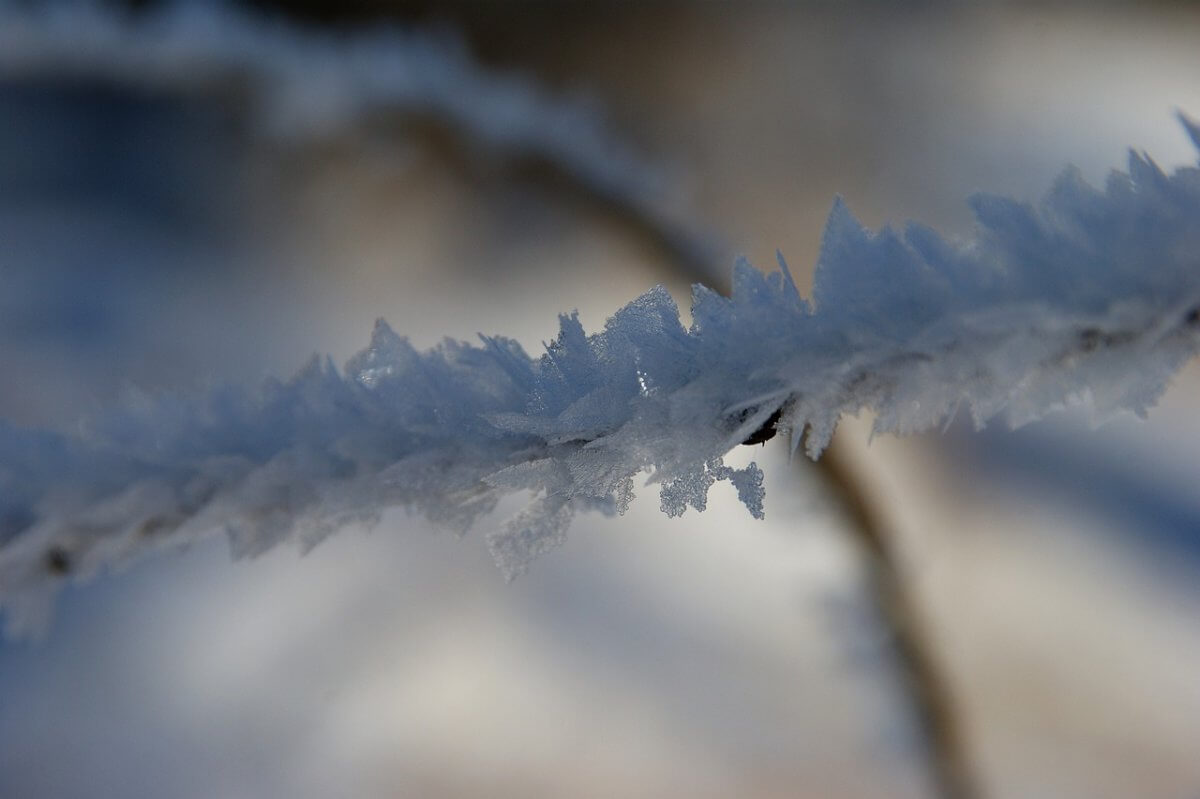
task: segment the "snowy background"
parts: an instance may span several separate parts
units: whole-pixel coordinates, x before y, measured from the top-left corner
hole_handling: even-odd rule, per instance
[[[808,469],[776,442],[730,459],[765,466],[768,520],[751,522],[727,486],[714,490],[708,512],[667,520],[649,491],[619,520],[582,516],[567,543],[511,585],[496,570],[478,532],[458,540],[398,511],[370,533],[347,529],[303,557],[287,547],[234,564],[220,538],[67,590],[43,640],[0,643],[0,797],[504,796],[925,796],[924,775],[840,519]],[[658,281],[687,308],[687,282],[656,241],[607,205],[493,145],[372,112],[320,135],[286,136],[265,129],[257,95],[235,81],[60,74],[27,65],[0,73],[0,419],[64,430],[132,391],[191,390],[292,374],[316,351],[341,361],[364,346],[379,315],[420,347],[481,332],[512,335],[533,352],[556,332],[557,314],[576,307],[587,330]],[[487,5],[401,11],[397,19],[452,24],[484,70],[597,109],[608,130],[674,181],[663,206],[711,233],[721,264],[740,254],[767,268],[780,248],[803,281],[833,197],[840,192],[867,225],[916,219],[951,233],[970,229],[965,196],[980,188],[1033,200],[1068,162],[1098,184],[1133,145],[1170,167],[1196,160],[1173,109],[1200,114],[1200,16],[1181,6],[910,6],[814,6],[575,6],[508,12]],[[1146,423],[1125,419],[1094,432],[1072,417],[1025,428],[868,440],[869,419],[846,425],[838,439],[894,516],[908,569],[965,715],[967,746],[993,796],[1190,797],[1200,790],[1200,637],[1197,367],[1184,372]],[[342,29],[328,10],[316,15],[330,37]],[[352,5],[361,24],[378,9]]]

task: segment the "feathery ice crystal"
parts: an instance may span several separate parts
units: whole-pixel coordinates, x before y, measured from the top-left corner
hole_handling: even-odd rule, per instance
[[[825,231],[811,302],[801,296],[781,257],[778,271],[765,276],[744,262],[736,265],[731,298],[696,285],[689,330],[665,289],[654,288],[613,315],[599,334],[587,335],[575,315],[562,315],[559,336],[535,359],[510,339],[485,336],[475,345],[450,340],[423,353],[378,321],[369,346],[341,368],[317,359],[288,382],[270,382],[255,393],[228,388],[200,398],[157,397],[90,421],[85,434],[72,437],[0,426],[0,597],[13,630],[26,623],[64,574],[84,574],[218,530],[228,531],[236,555],[254,555],[291,536],[307,548],[347,522],[372,522],[385,506],[406,506],[451,529],[465,530],[506,492],[532,491],[532,503],[488,539],[499,565],[511,577],[561,540],[576,511],[624,512],[641,472],[659,484],[662,510],[672,516],[704,507],[708,489],[716,480],[730,480],[753,516],[763,514],[762,474],[755,465],[734,471],[720,460],[730,448],[778,430],[816,459],[828,442],[842,413],[875,412],[875,431],[903,433],[935,427],[964,407],[979,425],[999,414],[1016,426],[1069,404],[1088,403],[1099,417],[1124,409],[1142,414],[1200,343],[1200,168],[1183,168],[1168,177],[1144,155],[1130,153],[1128,174],[1113,172],[1103,193],[1069,169],[1037,207],[986,194],[970,200],[979,223],[973,240],[952,244],[921,225],[868,233],[838,199]],[[1199,147],[1200,128],[1181,120]]]

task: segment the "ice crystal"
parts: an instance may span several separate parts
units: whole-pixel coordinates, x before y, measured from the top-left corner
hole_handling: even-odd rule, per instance
[[[785,264],[766,276],[742,261],[735,266],[732,297],[695,287],[690,330],[666,290],[656,287],[614,314],[599,333],[586,334],[575,315],[561,316],[559,334],[537,358],[503,336],[485,337],[477,344],[448,341],[421,353],[380,320],[368,347],[340,369],[318,358],[288,382],[269,382],[255,393],[226,388],[203,397],[157,397],[93,419],[82,434],[70,436],[0,427],[0,595],[13,625],[28,621],[20,602],[51,590],[64,574],[84,574],[217,530],[227,531],[238,554],[258,553],[289,536],[310,547],[343,524],[373,520],[384,506],[406,506],[456,530],[465,530],[508,492],[530,492],[532,504],[488,539],[498,562],[510,576],[562,541],[573,514],[584,509],[618,514],[627,507],[640,474],[659,484],[662,510],[672,516],[704,508],[711,484],[727,479],[754,516],[763,514],[762,474],[755,466],[735,471],[720,461],[730,448],[781,431],[817,458],[843,414],[871,410],[877,432],[907,433],[941,425],[961,407],[980,424],[1000,414],[1015,426],[1070,404],[1087,403],[1099,417],[1124,409],[1143,414],[1200,343],[1200,168],[1183,168],[1168,177],[1145,155],[1130,153],[1128,173],[1114,172],[1101,192],[1068,170],[1038,206],[983,194],[970,200],[979,224],[973,240],[954,243],[919,225],[868,232],[839,199],[827,224],[810,303],[801,296]],[[1197,126],[1183,123],[1200,146]]]

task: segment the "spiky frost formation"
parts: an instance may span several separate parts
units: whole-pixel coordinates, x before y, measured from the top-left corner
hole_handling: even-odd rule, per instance
[[[710,485],[729,479],[753,515],[763,515],[762,476],[756,466],[734,471],[719,460],[729,449],[775,425],[817,458],[843,414],[871,410],[879,432],[905,433],[941,425],[962,407],[980,424],[999,414],[1016,426],[1070,404],[1087,403],[1100,417],[1124,409],[1143,414],[1200,344],[1200,169],[1184,168],[1167,177],[1148,157],[1133,153],[1127,173],[1114,173],[1101,193],[1068,170],[1038,207],[986,194],[971,199],[979,227],[971,241],[951,244],[921,225],[870,234],[838,200],[826,228],[811,304],[801,296],[784,263],[769,276],[739,262],[731,298],[696,286],[689,330],[665,289],[654,288],[613,315],[600,333],[587,335],[574,314],[561,316],[559,336],[535,359],[504,337],[483,337],[477,346],[450,340],[422,353],[379,321],[369,346],[340,369],[318,359],[288,382],[270,382],[256,393],[227,389],[199,398],[155,397],[94,420],[78,437],[0,427],[0,597],[13,629],[24,625],[64,575],[85,574],[219,530],[227,530],[237,555],[258,553],[289,537],[308,547],[349,521],[372,522],[383,507],[403,505],[460,532],[510,491],[532,491],[532,504],[488,539],[499,564],[511,577],[562,540],[576,510],[624,511],[643,472],[660,485],[661,507],[669,516],[704,507]],[[1198,147],[1200,130],[1183,120]]]

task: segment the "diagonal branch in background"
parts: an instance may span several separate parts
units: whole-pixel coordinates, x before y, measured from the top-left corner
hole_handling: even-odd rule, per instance
[[[951,684],[939,663],[935,639],[907,582],[887,513],[872,497],[844,451],[845,443],[835,434],[819,459],[808,462],[808,467],[831,492],[845,522],[845,532],[862,559],[866,583],[864,589],[885,631],[892,663],[925,757],[924,762],[929,783],[937,799],[981,799],[983,792],[970,757],[965,727]],[[703,283],[705,277],[686,259],[669,259],[659,266],[665,277]],[[783,417],[783,405],[740,443],[747,445],[763,444],[775,436]],[[802,444],[803,430],[795,443]]]
[[[645,157],[612,127],[588,97],[555,95],[526,76],[489,69],[472,58],[462,40],[443,29],[423,31],[381,26],[333,35],[219,3],[169,3],[141,12],[123,12],[99,2],[55,2],[30,6],[0,2],[0,84],[111,84],[137,91],[196,98],[225,107],[245,121],[244,132],[284,151],[333,145],[349,136],[418,139],[474,169],[498,168],[506,177],[519,176],[567,190],[639,232],[639,238],[711,281],[719,272],[708,271],[719,247],[709,233],[697,227],[672,169]]]
[[[979,799],[984,795],[970,757],[965,727],[951,684],[937,658],[937,644],[906,578],[886,512],[871,497],[836,439],[814,467],[825,485],[831,490],[844,514],[848,531],[863,559],[866,572],[866,590],[888,634],[891,655],[923,749],[930,782],[938,799]]]

